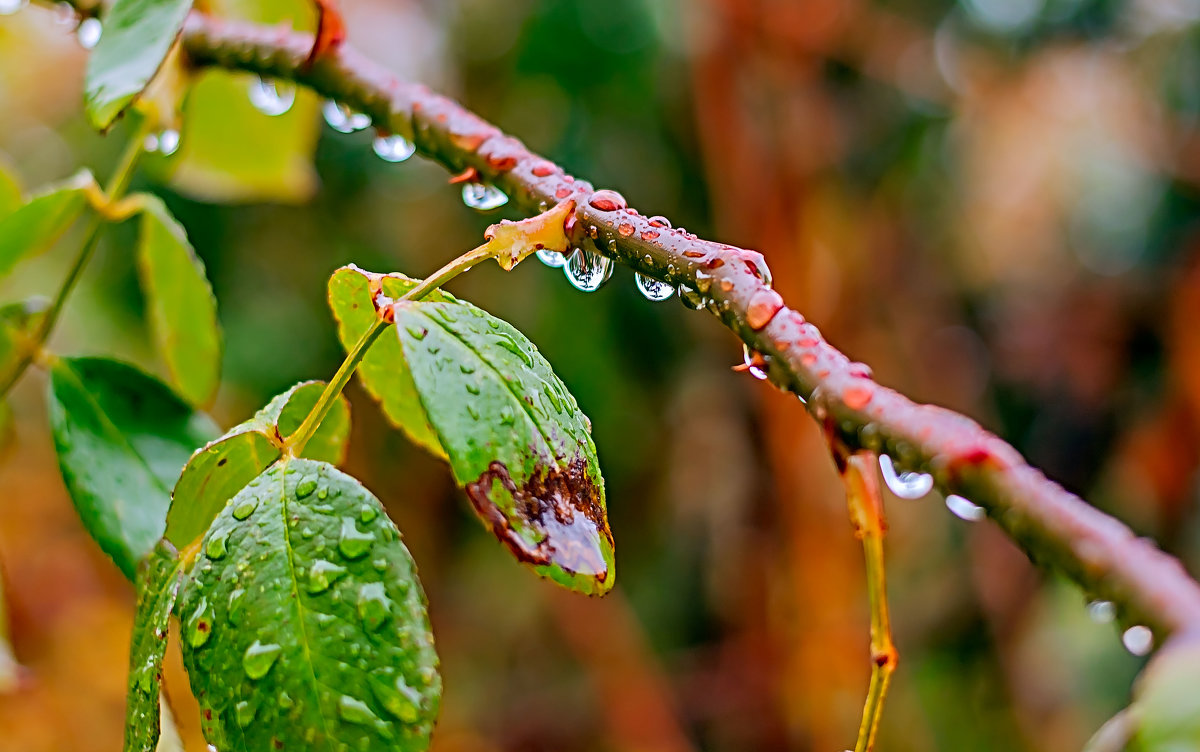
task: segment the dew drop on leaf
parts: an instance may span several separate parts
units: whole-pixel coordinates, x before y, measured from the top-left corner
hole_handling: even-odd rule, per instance
[[[234,518],[240,521],[244,521],[257,509],[258,501],[254,499],[250,499],[241,503],[233,509],[232,514]]]
[[[402,722],[411,723],[416,721],[419,714],[420,696],[417,690],[408,686],[400,676],[393,676],[391,669],[377,669],[368,674],[368,683],[373,694],[385,711]]]
[[[219,560],[223,558],[227,553],[227,548],[228,532],[224,531],[216,534],[209,539],[205,547],[205,553],[210,559]]]
[[[652,301],[663,301],[675,294],[675,288],[671,285],[640,273],[635,273],[635,281],[638,289],[644,297]]]
[[[360,510],[360,519],[364,524],[369,523],[377,517],[378,512],[376,508],[369,504],[363,504]]]
[[[882,453],[879,457],[879,462],[882,476],[889,489],[898,498],[910,500],[922,498],[931,491],[934,483],[932,476],[926,473],[910,472],[898,472],[891,457]]]
[[[310,568],[306,590],[310,594],[316,595],[326,591],[335,582],[346,573],[345,568],[323,559],[317,559]]]
[[[256,639],[246,650],[243,656],[243,668],[248,678],[255,680],[263,678],[273,667],[281,651],[281,646],[273,643],[263,643]]]
[[[386,594],[383,583],[377,582],[362,585],[358,593],[357,610],[360,618],[367,629],[371,631],[376,631],[384,624],[391,614],[392,603]]]
[[[257,706],[249,701],[239,701],[235,707],[235,711],[236,721],[239,727],[244,728],[250,725],[254,718],[257,712]]]
[[[342,695],[338,701],[338,714],[345,722],[363,725],[373,725],[379,720],[367,704],[360,700],[347,695]]]
[[[211,636],[214,622],[214,612],[206,598],[202,598],[188,621],[186,631],[186,638],[191,647],[198,648],[207,643]]]
[[[232,591],[229,597],[228,612],[228,620],[235,626],[241,623],[244,610],[243,597],[245,593],[244,589],[239,588]]]
[[[338,543],[338,548],[342,555],[348,559],[355,560],[365,556],[369,551],[374,540],[374,535],[359,531],[354,520],[350,518],[344,518]]]
[[[279,116],[288,112],[294,104],[296,93],[296,86],[289,82],[283,82],[273,79],[264,79],[256,76],[249,86],[249,102],[260,112],[269,116]]]
[[[312,478],[305,478],[297,484],[295,493],[297,499],[303,499],[313,494],[317,487],[317,481]]]
[[[393,163],[399,163],[407,160],[416,152],[415,144],[402,136],[395,134],[385,136],[381,135],[375,138],[373,145],[374,152],[382,160]]]
[[[467,182],[462,189],[462,200],[467,207],[481,211],[489,211],[505,205],[509,199],[505,193],[494,186],[476,182]]]

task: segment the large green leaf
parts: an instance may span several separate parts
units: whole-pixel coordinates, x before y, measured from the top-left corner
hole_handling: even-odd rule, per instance
[[[49,301],[43,298],[32,298],[23,302],[7,304],[0,307],[0,387],[8,385],[19,373],[24,361],[30,357],[29,345],[45,321],[49,306]]]
[[[207,445],[190,458],[175,486],[167,519],[165,537],[181,549],[203,535],[226,502],[280,457],[282,440],[295,431],[316,403],[325,386],[324,382],[310,381],[300,383],[274,398],[254,416]],[[303,457],[338,464],[343,461],[350,427],[349,404],[344,398],[339,398],[304,448]]]
[[[50,370],[48,406],[51,428],[64,481],[85,528],[128,577],[132,580],[137,562],[149,552],[162,535],[172,487],[194,450],[220,433],[213,422],[178,398],[168,387],[131,365],[99,358],[64,358],[56,360]]]
[[[588,420],[536,347],[515,328],[473,306],[457,302],[404,302],[394,305],[395,321],[393,336],[397,337],[425,413],[447,454],[456,481],[464,487],[480,517],[520,560],[532,565],[542,575],[568,587],[591,594],[607,592],[614,582],[613,542],[607,519],[604,488]]]
[[[426,750],[440,701],[441,683],[421,586],[411,557],[377,499],[352,478],[324,463],[294,458],[279,462],[237,494],[224,508],[205,537],[180,603],[184,656],[195,696],[201,701],[205,737],[222,752],[294,749],[321,752],[340,750]]]
[[[221,336],[214,297],[202,264],[196,256],[181,226],[158,197],[142,196],[143,208],[138,254],[139,276],[147,297],[149,318],[155,342],[167,365],[171,380],[179,394],[196,406],[210,402],[219,383],[221,359]]]
[[[174,547],[161,541],[139,566],[137,575],[138,601],[131,643],[127,698],[124,752],[154,752],[158,743],[163,719],[160,709],[163,661],[166,649],[170,617],[183,582],[183,563]]]
[[[8,275],[18,262],[48,249],[70,226],[83,212],[87,205],[87,191],[95,186],[95,181],[90,172],[84,170],[66,181],[50,186],[44,191],[34,196],[26,203],[0,219],[0,277]]]
[[[362,385],[380,403],[384,413],[392,423],[401,428],[416,443],[435,455],[445,458],[446,454],[422,406],[399,343],[395,338],[385,336],[377,340],[360,363],[357,372]],[[415,286],[417,281],[399,274],[371,274],[352,265],[337,270],[330,278],[328,285],[329,304],[338,324],[339,337],[344,347],[349,351],[377,318],[374,300],[377,294],[396,300]],[[436,290],[428,299],[442,301],[454,300],[448,295]]]
[[[1193,640],[1182,645],[1169,647],[1158,654],[1139,678],[1132,708],[1137,728],[1135,749],[1145,752],[1195,752],[1200,749],[1200,642]]]
[[[87,116],[94,128],[106,130],[146,87],[159,69],[178,35],[184,20],[192,4],[191,0],[115,0],[104,17],[104,32],[88,62],[85,79],[85,107]]]

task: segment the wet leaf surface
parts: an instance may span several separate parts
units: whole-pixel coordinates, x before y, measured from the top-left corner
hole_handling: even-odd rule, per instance
[[[63,478],[83,525],[128,578],[133,579],[137,562],[150,551],[163,533],[171,489],[193,451],[220,432],[206,415],[196,412],[165,385],[131,365],[101,358],[60,358],[50,368],[48,404],[50,425]]]
[[[96,184],[90,172],[84,170],[64,182],[50,186],[0,219],[0,277],[7,276],[20,261],[45,251],[81,216],[87,206],[87,190]]]
[[[222,511],[203,541],[180,605],[185,660],[194,692],[201,704],[205,736],[222,752],[281,749],[332,750],[426,750],[440,701],[441,683],[422,590],[411,558],[378,500],[353,479],[325,463],[295,459],[278,462],[244,488]]]
[[[160,711],[163,666],[171,614],[183,582],[182,563],[173,547],[161,542],[139,566],[137,576],[138,600],[131,642],[126,710],[125,752],[153,752],[158,745],[163,717]]]

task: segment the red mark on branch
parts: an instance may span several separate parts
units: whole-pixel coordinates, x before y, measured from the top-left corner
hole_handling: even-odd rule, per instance
[[[336,52],[346,39],[346,29],[343,17],[338,6],[338,0],[314,0],[316,7],[318,19],[317,28],[312,48],[303,65],[309,69],[317,60]]]

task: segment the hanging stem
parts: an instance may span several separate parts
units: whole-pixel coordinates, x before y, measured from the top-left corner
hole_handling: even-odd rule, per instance
[[[848,509],[856,537],[863,543],[870,615],[870,643],[872,670],[855,752],[870,752],[873,747],[889,684],[898,661],[898,655],[893,643],[887,602],[883,542],[886,526],[877,469],[877,454],[861,450],[848,457],[842,476],[846,487]]]
[[[372,344],[391,323],[391,316],[385,316],[386,311],[380,309],[378,317],[351,349],[333,377],[327,384],[317,402],[296,431],[284,440],[284,451],[291,456],[299,456],[307,443],[313,436]],[[419,300],[454,278],[495,254],[485,243],[456,258],[425,279],[400,298],[405,301]]]

